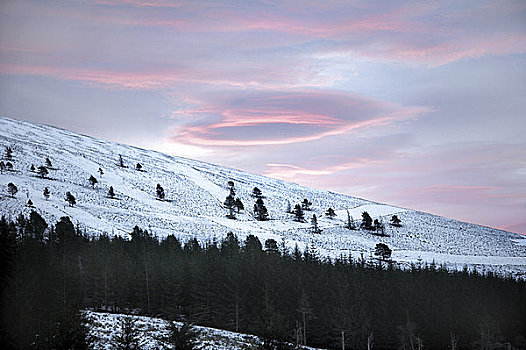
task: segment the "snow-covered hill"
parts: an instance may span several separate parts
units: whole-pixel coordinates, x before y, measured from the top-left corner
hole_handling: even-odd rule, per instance
[[[96,350],[100,350],[113,349],[112,343],[121,331],[120,324],[120,320],[126,317],[131,317],[134,322],[138,340],[141,349],[161,349],[165,348],[165,344],[162,340],[168,335],[167,326],[168,322],[164,319],[152,317],[120,314],[114,314],[102,312],[85,311],[85,315],[88,323],[88,327],[90,331],[90,335],[93,339],[92,348]],[[196,326],[196,330],[200,333],[199,338],[200,348],[204,350],[225,350],[258,349],[262,344],[260,340],[257,336],[238,333],[212,328]],[[303,346],[300,349],[309,350],[315,350],[315,348]]]
[[[270,237],[292,249],[297,245],[301,249],[313,246],[320,254],[333,257],[348,254],[369,257],[377,242],[386,243],[393,251],[393,259],[403,264],[413,262],[430,262],[445,263],[452,268],[475,267],[519,276],[526,274],[526,238],[520,235],[415,211],[372,202],[340,194],[314,189],[229,168],[101,140],[52,127],[28,123],[0,117],[0,158],[6,164],[5,147],[13,149],[12,170],[6,169],[0,175],[0,212],[13,218],[21,212],[29,213],[28,200],[32,201],[36,210],[51,223],[66,215],[89,233],[127,236],[135,224],[159,236],[173,234],[185,241],[194,236],[202,242],[218,240],[231,230],[243,239],[248,233],[258,236],[262,242]],[[387,237],[377,236],[366,230],[351,231],[344,228],[348,211],[357,222],[364,210],[385,223]],[[222,204],[229,193],[228,181],[234,181],[236,196],[240,198],[246,209],[233,220],[226,217],[227,211]],[[252,210],[255,200],[251,194],[255,186],[262,191],[271,220],[262,222],[255,220]],[[312,202],[312,211],[306,211],[306,223],[293,222],[293,215],[286,213],[288,202],[293,206],[306,198]],[[44,165],[47,157],[52,163],[47,178],[41,178],[30,168]],[[319,219],[321,234],[313,234],[309,219],[314,213]],[[156,200],[156,184],[161,184],[166,193],[166,201]],[[76,197],[77,204],[71,208],[64,199],[67,190]],[[394,213],[402,220],[402,227],[391,226],[388,221]],[[11,182],[17,186],[19,192],[11,199],[6,186]],[[332,219],[324,215],[329,206],[338,214]],[[110,185],[114,188],[116,199],[111,199],[107,196]],[[99,181],[93,188],[88,180],[92,174]],[[46,186],[52,193],[47,201],[42,194]],[[119,167],[120,154],[127,168]],[[136,163],[142,164],[142,171],[136,170]]]

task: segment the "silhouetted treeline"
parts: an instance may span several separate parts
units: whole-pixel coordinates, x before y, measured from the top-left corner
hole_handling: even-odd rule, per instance
[[[419,345],[431,349],[464,348],[497,348],[509,342],[516,348],[526,348],[526,282],[473,272],[449,272],[438,266],[417,266],[404,271],[387,262],[370,263],[360,259],[341,259],[333,261],[321,258],[311,249],[302,253],[298,250],[288,251],[275,241],[269,240],[263,244],[252,234],[241,242],[231,233],[224,240],[201,245],[195,238],[183,244],[172,235],[159,239],[136,226],[127,238],[102,236],[89,238],[77,230],[68,218],[63,218],[54,226],[49,227],[35,212],[28,218],[19,217],[14,223],[0,220],[2,303],[2,342],[21,348],[39,343],[41,348],[53,347],[53,342],[66,341],[82,346],[86,334],[78,312],[81,308],[160,315],[170,319],[184,319],[198,324],[259,335],[267,340],[342,349],[342,330],[347,349],[367,348],[368,341],[376,349],[417,349]]]

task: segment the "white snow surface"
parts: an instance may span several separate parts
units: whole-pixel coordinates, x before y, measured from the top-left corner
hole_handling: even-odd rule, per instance
[[[167,344],[163,342],[163,338],[169,334],[166,328],[168,324],[166,320],[159,318],[133,315],[117,314],[102,312],[97,312],[86,310],[84,313],[88,322],[90,333],[94,340],[92,347],[95,350],[109,350],[114,349],[113,342],[115,338],[121,330],[120,324],[120,320],[125,317],[130,317],[134,320],[138,335],[138,339],[141,349],[163,349]],[[194,327],[200,332],[199,341],[200,350],[239,350],[256,349],[261,343],[257,336],[238,333],[219,329],[197,326]],[[300,348],[306,350],[317,348],[307,347]],[[182,323],[175,322],[179,327]]]
[[[231,230],[242,240],[249,234],[257,235],[262,242],[271,237],[292,250],[296,245],[301,249],[314,249],[321,255],[333,258],[347,255],[371,257],[375,244],[383,242],[393,250],[393,259],[403,264],[436,262],[454,269],[473,268],[526,277],[526,237],[491,228],[449,219],[421,212],[368,201],[363,199],[311,188],[238,170],[107,141],[73,133],[62,129],[0,117],[0,160],[6,163],[5,146],[13,148],[13,170],[0,173],[0,213],[13,219],[21,212],[28,214],[32,210],[39,212],[49,223],[53,223],[63,216],[68,216],[89,234],[98,235],[103,233],[127,237],[136,224],[160,237],[173,234],[184,242],[195,236],[202,243],[219,240]],[[351,231],[344,228],[348,212],[358,224],[363,210],[384,223],[388,237],[377,236],[366,230]],[[226,218],[227,210],[222,203],[228,194],[228,181],[234,181],[236,196],[244,202],[245,209],[233,220]],[[252,211],[255,200],[251,195],[254,186],[262,190],[271,220],[263,222],[255,220]],[[293,206],[306,198],[311,201],[313,209],[305,212],[306,223],[293,222],[293,215],[286,213],[287,201]],[[52,163],[48,178],[42,179],[30,170],[31,165],[38,167],[45,164],[46,156]],[[318,216],[321,234],[312,234],[310,219],[314,213]],[[155,189],[159,182],[166,192],[166,201],[157,201]],[[71,208],[64,200],[66,190],[76,196],[77,204]],[[14,199],[7,194],[7,185],[12,181],[19,190]],[[402,227],[392,227],[388,222],[394,213],[402,220]],[[331,206],[337,214],[332,220],[323,214]],[[117,199],[107,198],[109,186],[114,188]],[[44,187],[50,188],[51,196],[47,201],[42,194]],[[99,180],[93,189],[88,180],[91,174]],[[118,166],[119,154],[123,157],[127,169]],[[141,163],[143,171],[134,170],[137,163]],[[34,203],[34,209],[27,206],[28,198]],[[99,167],[103,169],[102,177],[98,171]]]

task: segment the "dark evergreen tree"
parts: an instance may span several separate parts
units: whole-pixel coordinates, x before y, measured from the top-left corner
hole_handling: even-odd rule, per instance
[[[264,221],[269,219],[268,216],[268,211],[264,204],[263,200],[259,197],[254,205],[254,214],[256,219],[260,221]]]
[[[115,195],[114,190],[112,186],[109,187],[111,188],[109,188],[107,196],[112,199],[116,198],[115,197]]]
[[[126,167],[124,163],[122,155],[119,155],[119,161],[118,165],[123,168],[127,168]]]
[[[293,213],[290,201],[288,200],[287,199],[286,209],[286,213],[291,213],[291,214]]]
[[[193,326],[189,323],[185,322],[179,327],[175,322],[169,322],[167,326],[168,335],[163,341],[168,344],[168,349],[181,350],[195,350],[200,348],[199,343],[200,331]]]
[[[296,204],[294,208],[294,221],[300,222],[304,222],[305,221],[304,217],[304,213],[301,205],[300,204]]]
[[[18,189],[16,185],[10,182],[7,186],[7,191],[13,199],[18,191]]]
[[[401,220],[399,219],[397,215],[394,215],[392,216],[390,221],[392,226],[399,227],[401,227]]]
[[[373,221],[371,217],[368,213],[369,212],[364,211],[363,213],[362,211],[362,219],[361,228],[369,230],[373,230]]]
[[[234,205],[237,209],[237,213],[238,213],[242,210],[244,210],[244,206],[242,202],[239,198],[236,198],[235,201]]]
[[[113,347],[117,350],[137,350],[141,349],[140,337],[140,333],[136,325],[136,321],[130,316],[126,316],[119,319],[119,331],[116,336],[112,339]]]
[[[165,196],[165,193],[163,187],[159,184],[157,184],[156,189],[156,195],[158,200],[164,200]]]
[[[50,196],[50,191],[48,187],[45,187],[43,191],[43,196],[44,196],[46,200],[48,200]]]
[[[46,167],[51,168],[52,168],[52,164],[49,158],[46,158],[45,161]]]
[[[9,171],[13,171],[13,164],[11,162],[7,161],[5,165],[6,170]]]
[[[12,153],[13,155],[13,149],[11,147],[7,146],[5,148],[5,155],[7,160],[12,160],[13,158]]]
[[[76,198],[68,191],[65,196],[65,202],[66,200],[69,204],[69,206],[73,207],[76,203]]]
[[[235,199],[230,195],[228,195],[223,203],[225,206],[229,211],[229,212],[227,215],[227,217],[231,219],[235,219],[234,211],[235,203]]]
[[[33,203],[30,198],[29,200],[28,198],[27,206],[31,208],[34,207]]]
[[[44,166],[39,166],[38,169],[37,173],[40,178],[45,178],[49,173],[48,169]]]
[[[6,170],[6,166],[4,162],[2,161],[0,161],[0,173],[1,173]]]
[[[93,189],[95,185],[96,184],[98,183],[98,181],[92,174],[88,180],[90,183],[92,187]]]
[[[328,208],[328,209],[325,214],[327,216],[332,219],[333,217],[337,215],[333,209],[332,208]]]
[[[136,166],[136,170],[138,171],[142,171],[142,165],[139,163],[137,163]]]
[[[258,187],[254,187],[253,191],[252,192],[252,196],[258,199],[260,199],[264,198],[261,191]]]
[[[389,259],[391,256],[392,252],[391,250],[386,244],[382,243],[377,243],[375,249],[374,254],[384,259]]]
[[[36,170],[34,165],[32,164],[31,163],[30,170],[31,172],[35,172],[35,170]]]
[[[102,168],[100,166],[98,170],[98,171],[101,177],[103,176],[104,172]]]
[[[376,234],[381,235],[385,235],[385,228],[382,222],[377,219],[375,219],[373,225],[373,227],[376,232]]]
[[[348,209],[347,212],[347,219],[346,228],[352,230],[356,230],[356,225],[353,218],[350,215]]]
[[[321,233],[321,230],[318,225],[318,222],[316,214],[313,214],[311,221],[311,228],[313,233],[317,234]]]
[[[302,209],[305,210],[311,210],[312,202],[311,202],[307,199],[305,198],[301,204],[302,205]]]

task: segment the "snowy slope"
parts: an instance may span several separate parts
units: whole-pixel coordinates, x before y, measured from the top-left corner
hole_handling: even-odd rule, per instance
[[[301,248],[314,247],[320,254],[333,257],[348,254],[369,257],[376,243],[383,242],[393,249],[393,258],[401,263],[428,262],[446,263],[453,268],[472,267],[522,275],[526,272],[526,239],[516,234],[448,219],[420,212],[367,201],[362,199],[310,188],[237,170],[97,139],[56,128],[28,123],[0,117],[0,154],[5,163],[5,146],[13,148],[13,171],[4,171],[0,177],[0,213],[13,217],[21,212],[30,213],[26,203],[31,198],[37,211],[51,223],[66,215],[92,234],[106,233],[126,236],[136,224],[161,237],[171,233],[185,241],[193,236],[204,242],[222,238],[227,232],[232,231],[242,238],[249,234],[257,235],[261,241],[272,238],[292,249],[297,245]],[[367,231],[350,231],[342,227],[347,218],[347,209],[353,218],[358,220],[364,211],[386,223],[387,238],[376,236]],[[247,209],[239,214],[236,221],[226,218],[227,210],[221,205],[228,193],[227,181],[234,181],[236,193]],[[254,200],[250,193],[255,186],[262,190],[271,221],[261,222],[254,219],[252,211]],[[287,201],[293,206],[306,198],[313,202],[313,210],[306,213],[307,223],[292,222],[292,215],[286,213]],[[53,167],[47,179],[42,179],[29,170],[32,164],[37,168],[44,164],[46,156],[50,159]],[[322,233],[315,236],[310,229],[310,216],[317,214]],[[77,198],[77,205],[70,208],[64,200],[65,191],[69,191]],[[392,214],[397,214],[404,224],[400,229],[387,224]],[[156,200],[155,187],[158,182],[166,192],[166,201]],[[9,198],[6,184],[12,182],[20,189],[15,198]],[[332,220],[322,214],[331,206],[338,215]],[[44,187],[49,187],[52,196],[46,201],[42,194]],[[93,189],[88,180],[91,174],[100,182]],[[117,199],[107,198],[109,186],[114,188]],[[118,167],[119,154],[123,156],[127,168]],[[143,166],[143,171],[134,170],[137,162]],[[99,166],[105,172],[101,177],[98,172]]]
[[[164,345],[162,339],[168,335],[166,328],[168,323],[163,319],[151,317],[119,314],[115,314],[100,312],[86,311],[85,313],[90,331],[90,335],[94,338],[93,349],[100,350],[113,349],[112,342],[120,331],[120,320],[124,317],[131,317],[135,322],[141,349],[162,349]],[[226,350],[257,349],[261,342],[257,336],[249,335],[211,328],[196,326],[196,329],[200,332],[199,343],[202,350]],[[300,348],[307,350],[315,348],[305,346]]]

